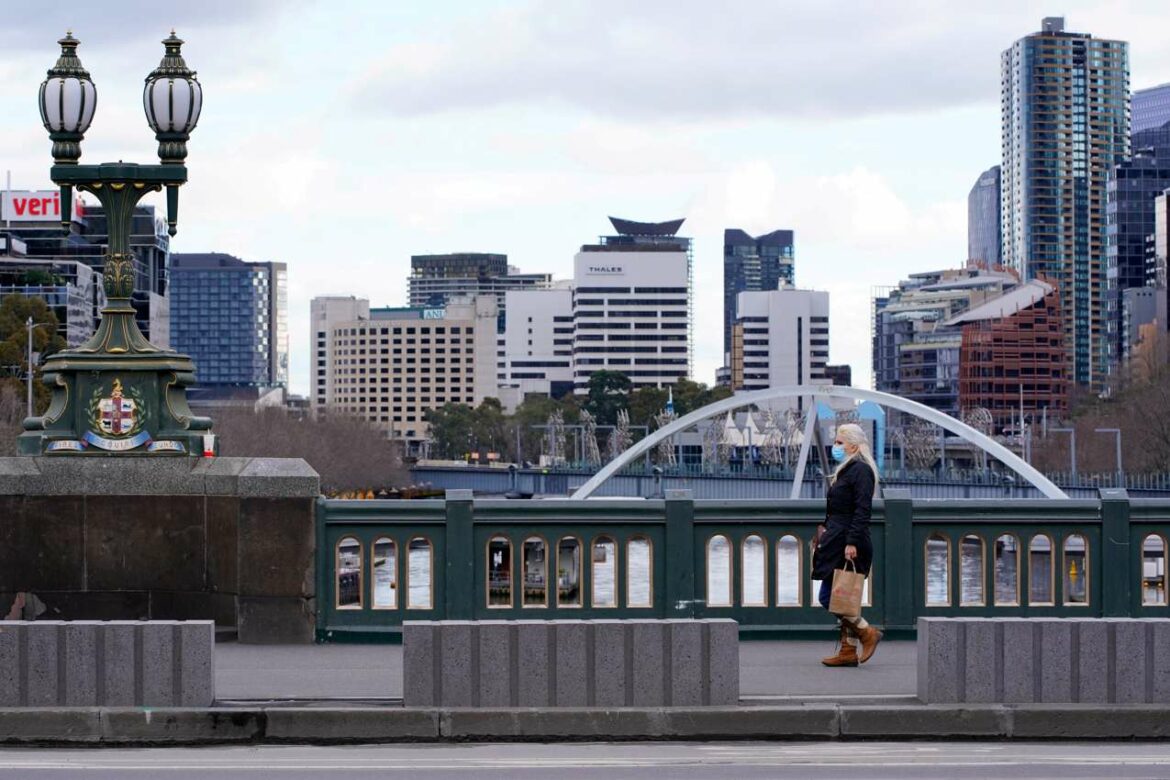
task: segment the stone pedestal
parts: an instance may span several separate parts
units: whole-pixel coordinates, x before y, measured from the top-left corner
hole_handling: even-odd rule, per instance
[[[33,591],[49,607],[42,620],[214,620],[218,627],[236,628],[240,642],[263,643],[313,642],[315,603],[315,506],[319,491],[319,475],[301,459],[226,458],[42,457],[0,458],[0,610],[6,612],[16,592]]]

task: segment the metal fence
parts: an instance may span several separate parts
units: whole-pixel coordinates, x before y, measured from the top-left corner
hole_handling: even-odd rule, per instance
[[[665,499],[614,499],[517,501],[473,498],[464,490],[440,500],[404,501],[320,500],[318,515],[318,641],[394,641],[406,619],[490,619],[732,617],[745,633],[828,627],[832,621],[816,602],[817,583],[809,579],[810,540],[825,511],[823,501],[694,500],[688,491],[670,491]],[[866,595],[868,619],[893,629],[911,630],[918,616],[1169,616],[1165,560],[1170,527],[1170,500],[1131,499],[1122,491],[1105,491],[1093,500],[920,500],[895,489],[874,505],[872,533],[876,556]]]
[[[601,486],[595,496],[660,497],[666,489],[690,489],[697,499],[773,499],[790,497],[792,474],[757,471],[720,473],[684,472],[656,473],[638,468],[617,474]],[[482,495],[503,495],[511,491],[542,496],[567,496],[596,472],[585,470],[519,469],[513,472],[503,468],[426,466],[412,468],[412,480],[417,484],[428,484],[440,489],[468,489]],[[990,472],[959,472],[940,475],[888,472],[882,475],[882,484],[888,487],[909,489],[915,498],[961,499],[1043,498],[1039,491],[1014,477]],[[1049,474],[1049,478],[1074,498],[1094,498],[1100,489],[1123,487],[1136,496],[1170,498],[1170,474],[1126,474],[1122,480],[1115,474],[1085,475]],[[801,498],[823,498],[823,479],[810,475],[802,485]]]

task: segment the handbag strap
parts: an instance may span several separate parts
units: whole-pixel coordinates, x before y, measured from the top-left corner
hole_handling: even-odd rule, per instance
[[[846,559],[845,566],[851,568],[856,574],[856,568],[853,559]]]

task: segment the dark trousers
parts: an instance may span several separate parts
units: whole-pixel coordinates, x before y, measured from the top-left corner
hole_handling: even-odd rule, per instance
[[[818,600],[822,607],[828,610],[831,597],[832,580],[830,578],[821,581],[818,596]]]

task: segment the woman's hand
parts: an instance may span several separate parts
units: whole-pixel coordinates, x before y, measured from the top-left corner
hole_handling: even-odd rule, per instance
[[[850,561],[854,560],[857,554],[857,549],[855,545],[846,545],[844,552],[845,558]]]

